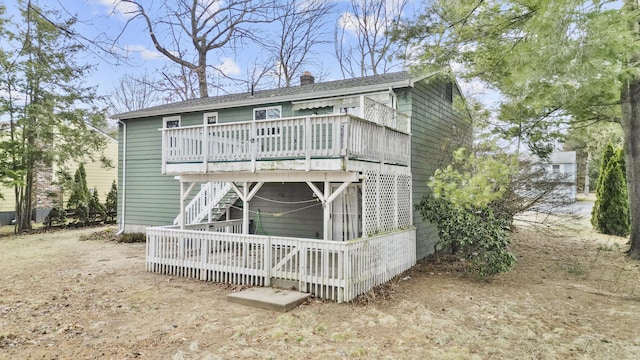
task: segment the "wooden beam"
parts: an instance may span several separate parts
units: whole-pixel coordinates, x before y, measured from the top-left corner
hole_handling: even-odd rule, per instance
[[[245,181],[242,194],[244,195],[242,196],[243,202],[243,234],[249,234],[249,202],[250,201],[244,200],[249,198],[249,190],[251,183]]]
[[[243,182],[258,182],[297,183],[309,181],[312,182],[322,182],[326,181],[335,182],[341,182],[348,181],[357,182],[360,176],[360,172],[347,172],[343,171],[335,172],[330,171],[288,172],[271,171],[259,173],[241,172],[198,174],[181,174],[181,178],[188,182],[234,182],[238,183]]]
[[[323,192],[315,186],[312,182],[308,181],[306,182],[308,185],[316,195],[320,201],[324,203],[325,200]]]

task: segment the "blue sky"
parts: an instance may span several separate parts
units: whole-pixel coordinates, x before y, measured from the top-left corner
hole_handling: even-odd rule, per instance
[[[88,38],[113,38],[119,35],[117,50],[119,54],[126,56],[126,61],[117,60],[100,52],[89,52],[79,61],[98,65],[96,70],[87,81],[98,86],[101,94],[109,94],[121,77],[127,74],[134,75],[145,73],[152,75],[167,64],[173,64],[155,50],[141,18],[129,21],[131,16],[127,14],[130,5],[114,0],[32,0],[45,9],[59,9],[61,18],[76,16],[79,21],[77,30]],[[258,46],[244,47],[238,51],[222,51],[209,53],[209,63],[222,69],[225,73],[236,78],[245,79],[252,63],[256,61],[261,51]],[[315,57],[322,69],[328,73],[326,80],[342,78],[337,61],[334,56],[334,44],[330,43],[316,49]],[[326,0],[335,2],[336,11],[328,21],[326,31],[327,40],[333,41],[333,33],[337,18],[345,13],[348,2],[341,0]],[[409,0],[404,14],[412,14],[414,6],[420,5],[421,0]],[[244,90],[242,85],[235,85],[223,91],[235,92]],[[159,5],[160,1],[149,1],[141,0],[142,3]],[[216,90],[212,90],[209,95],[216,95]],[[120,33],[126,24],[126,29]],[[12,7],[8,2],[7,7]],[[395,70],[401,70],[400,66]]]

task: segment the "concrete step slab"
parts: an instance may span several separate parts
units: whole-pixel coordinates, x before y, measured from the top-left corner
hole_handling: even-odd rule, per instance
[[[296,291],[267,287],[254,287],[248,288],[238,292],[227,295],[227,301],[264,309],[281,312],[286,312],[298,306],[312,295]]]

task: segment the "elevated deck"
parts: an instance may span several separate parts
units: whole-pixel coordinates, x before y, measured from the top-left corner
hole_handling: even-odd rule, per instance
[[[410,162],[410,137],[409,133],[387,125],[367,120],[347,114],[329,114],[277,119],[162,129],[162,173],[173,175],[225,172],[304,171],[362,171],[369,166],[380,164],[407,167]]]

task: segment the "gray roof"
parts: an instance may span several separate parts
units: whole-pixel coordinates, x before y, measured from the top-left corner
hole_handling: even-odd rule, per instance
[[[551,153],[549,157],[549,163],[553,163],[557,164],[561,163],[566,164],[571,164],[576,163],[576,152],[574,151],[558,151]]]
[[[112,115],[113,119],[129,119],[153,116],[177,114],[196,111],[204,111],[219,108],[226,108],[285,101],[307,100],[331,96],[337,96],[384,90],[390,88],[407,87],[412,86],[414,81],[422,79],[428,76],[413,77],[406,71],[349,79],[331,81],[291,87],[256,91],[252,95],[250,92],[231,94],[212,97],[195,99],[156,106],[144,109]]]

